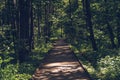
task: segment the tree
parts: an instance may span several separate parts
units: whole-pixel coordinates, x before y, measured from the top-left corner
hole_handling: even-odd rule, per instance
[[[119,1],[115,0],[114,1],[114,5],[115,13],[115,17],[117,25],[117,35],[118,47],[120,47],[120,21],[119,23],[120,17],[120,12],[119,3],[118,5]]]
[[[96,50],[94,51],[98,50],[96,42],[94,37],[94,33],[92,24],[91,17],[90,5],[90,1],[88,0],[82,0],[83,4],[84,11],[86,18],[86,25],[88,30],[90,34],[89,38],[90,38],[92,45],[93,50]]]
[[[116,46],[114,40],[114,34],[112,28],[109,23],[109,16],[110,18],[107,5],[107,0],[104,0],[105,4],[105,17],[104,15],[105,19],[105,23],[107,24],[107,29],[109,33],[110,41],[111,39],[112,48],[115,48]]]
[[[41,9],[42,5],[42,1],[38,1],[40,2],[37,4],[37,9],[38,13],[37,14],[38,26],[38,39],[40,39],[41,35],[41,24],[40,26],[42,15],[41,11],[43,11]]]
[[[45,19],[45,23],[44,30],[45,42],[47,43],[49,40],[51,35],[51,31],[52,21],[51,22],[50,18],[51,20],[52,10],[53,12],[52,7],[53,9],[52,5],[52,1],[50,0],[46,1],[45,2],[45,13],[44,11]]]
[[[31,14],[30,16],[31,10],[31,6],[33,6],[29,4],[31,4],[31,0],[19,0],[19,12],[20,16],[19,17],[20,21],[19,25],[20,23],[20,27],[19,30],[20,28],[19,32],[20,30],[19,34],[19,38],[20,40],[19,45],[19,49],[18,53],[19,55],[19,59],[20,63],[25,61],[26,60],[29,53],[29,48],[27,47],[30,47],[31,43],[30,44],[29,41],[29,34],[30,30],[32,28],[32,24],[30,23],[32,23],[32,19],[30,22],[30,18]],[[31,27],[30,29],[30,24],[31,26]],[[31,38],[30,41],[31,42]],[[32,34],[32,31],[31,32]]]

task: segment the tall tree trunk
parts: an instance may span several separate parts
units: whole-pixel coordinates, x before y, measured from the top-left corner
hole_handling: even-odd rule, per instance
[[[34,50],[34,30],[33,17],[33,10],[32,1],[30,1],[30,15],[29,20],[30,32],[30,36],[29,43],[30,49],[29,47],[29,51],[30,53],[33,48]]]
[[[70,22],[70,26],[72,26],[72,5],[71,0],[69,0],[69,16]]]
[[[107,6],[107,0],[103,0],[105,1],[105,21],[107,25],[107,29],[109,33],[109,35],[111,42],[112,48],[116,48],[116,46],[114,40],[114,34],[112,28],[109,23],[109,18],[108,14],[109,14]]]
[[[28,51],[27,47],[29,47],[29,32],[30,28],[29,24],[29,20],[30,10],[29,12],[30,8],[29,10],[30,6],[30,0],[19,0],[19,7],[20,17],[19,15],[20,21],[20,29],[19,27],[20,31],[20,36],[19,34],[20,39],[20,43],[19,46],[20,44],[19,49],[19,53],[18,51],[19,55],[19,59],[20,63],[26,61],[29,51]]]
[[[48,18],[49,20],[48,15],[48,8],[49,10],[48,5],[48,1],[45,1],[45,22],[44,31],[45,41],[47,44],[48,40],[48,23],[49,25]]]
[[[11,5],[12,6],[11,9],[12,10],[11,13],[11,24],[12,34],[13,38],[14,48],[15,53],[17,53],[17,49],[16,46],[17,48],[16,43],[16,28],[17,30],[16,25],[16,0],[12,0]]]
[[[118,47],[120,47],[120,21],[119,23],[120,19],[120,8],[117,13],[117,37],[118,43]]]
[[[11,18],[10,17],[11,13],[10,12],[10,0],[5,0],[6,10],[6,14],[7,12],[6,17],[7,17],[6,22],[7,25],[10,25]]]
[[[0,12],[0,26],[2,26],[2,12]]]
[[[116,13],[116,17],[115,15],[116,19],[117,25],[117,38],[118,44],[117,42],[118,49],[120,46],[120,9],[118,8],[119,6],[117,5],[119,5],[118,1],[114,0],[114,9]]]
[[[47,12],[48,16],[48,34],[47,32],[48,36],[48,41],[50,39],[51,33],[51,27],[53,22],[50,20],[51,18],[52,13],[53,15],[52,10],[52,2],[53,1],[49,0],[48,7],[48,14]]]
[[[69,24],[70,32],[69,36],[70,38],[70,42],[73,42],[74,41],[74,37],[72,35],[74,34],[71,32],[73,29],[73,22],[72,18],[73,20],[72,16],[72,12],[73,14],[72,9],[72,2],[73,1],[69,0],[69,15],[68,13],[69,17]]]
[[[98,50],[96,42],[94,37],[94,33],[92,24],[91,17],[90,5],[90,1],[88,0],[83,0],[83,2],[84,6],[83,4],[84,10],[86,12],[84,12],[86,16],[86,25],[88,29],[90,34],[90,38],[92,45],[93,50],[96,50],[94,51]]]
[[[42,16],[41,11],[41,0],[40,2],[37,6],[37,11],[38,9],[37,13],[38,11],[37,15],[38,25],[38,42],[41,36],[41,28],[40,24]]]

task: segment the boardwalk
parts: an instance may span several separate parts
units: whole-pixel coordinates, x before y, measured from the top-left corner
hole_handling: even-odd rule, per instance
[[[55,44],[54,42],[54,48],[51,50],[43,61],[43,62],[37,70],[36,68],[36,71],[34,75],[33,76],[33,80],[90,80],[89,76],[87,74],[81,65],[73,54],[73,53],[70,49],[68,45],[66,43],[65,44],[63,40],[59,40],[58,42],[57,40]]]

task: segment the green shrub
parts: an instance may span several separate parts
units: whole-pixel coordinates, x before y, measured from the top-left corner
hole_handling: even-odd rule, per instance
[[[100,77],[104,80],[119,80],[118,76],[120,76],[120,56],[116,56],[110,57],[109,55],[107,56],[106,57],[101,59],[98,63],[99,72],[100,72],[98,76],[99,77]]]
[[[19,68],[19,65],[13,65],[13,64],[9,64],[9,65],[7,65],[6,67],[4,67],[4,69],[3,69],[2,68],[0,69],[0,80],[28,80],[29,78],[31,78],[31,74],[29,74],[29,71],[28,71],[28,73],[19,73],[19,71],[22,71],[25,70],[25,68],[23,67],[23,68]],[[26,67],[26,70],[29,70],[29,67]],[[25,64],[20,66],[24,66]],[[27,64],[26,64],[27,65]],[[30,71],[31,71],[31,70]]]
[[[25,62],[20,64],[17,63],[11,64],[11,62],[15,57],[12,56],[16,54],[10,50],[14,50],[12,49],[6,49],[5,51],[1,51],[0,54],[1,55],[3,56],[1,57],[0,58],[0,80],[27,80],[31,78],[33,76],[31,76],[34,72],[37,67],[40,67],[37,65],[39,65],[41,60],[43,59],[45,55],[48,51],[49,50],[50,50],[52,46],[51,47],[51,43],[45,44],[43,43],[39,46],[35,46],[35,48],[32,52],[31,55],[29,55],[28,61]]]

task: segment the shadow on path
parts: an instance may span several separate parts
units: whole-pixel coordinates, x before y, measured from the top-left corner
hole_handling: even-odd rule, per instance
[[[65,40],[60,40],[56,41],[54,44],[53,42],[54,47],[48,54],[48,56],[44,59],[42,63],[39,67],[40,68],[36,69],[35,74],[33,76],[32,80],[90,80],[89,76],[87,74],[83,68],[79,63],[76,58],[73,54],[69,46],[70,45],[68,45],[63,41]]]

